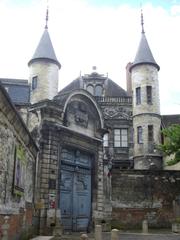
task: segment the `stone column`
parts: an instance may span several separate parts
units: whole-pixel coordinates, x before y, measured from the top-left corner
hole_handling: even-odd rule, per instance
[[[3,225],[2,226],[2,231],[3,235],[2,240],[8,240],[8,232],[9,226],[8,219],[9,221],[9,216],[5,216],[4,219],[5,221]]]
[[[119,230],[115,229],[114,228],[111,232],[111,240],[119,240]]]
[[[142,225],[142,232],[144,233],[148,233],[148,221],[147,220],[143,220]]]
[[[96,225],[95,228],[95,240],[102,240],[102,226],[100,225]]]

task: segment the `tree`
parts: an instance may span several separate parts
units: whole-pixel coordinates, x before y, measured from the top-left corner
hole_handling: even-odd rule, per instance
[[[180,162],[180,125],[178,124],[174,124],[169,127],[162,130],[163,135],[165,140],[164,143],[159,146],[161,151],[167,156],[173,157],[167,162],[167,165],[173,165],[179,162]]]

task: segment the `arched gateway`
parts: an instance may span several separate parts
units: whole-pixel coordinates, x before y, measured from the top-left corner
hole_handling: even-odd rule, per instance
[[[43,233],[45,228],[49,232],[52,228],[60,218],[64,230],[73,231],[83,231],[87,230],[92,226],[92,222],[102,217],[103,211],[102,203],[103,201],[103,148],[102,139],[104,132],[104,124],[101,110],[98,105],[93,96],[85,90],[77,90],[60,93],[52,100],[46,100],[34,105],[31,109],[31,123],[33,123],[33,134],[36,134],[39,139],[40,145],[40,150],[37,167],[38,169],[37,184],[39,191],[36,195],[37,201],[40,207],[40,228]],[[36,124],[41,123],[39,132],[36,131]]]
[[[103,123],[101,111],[91,95],[87,92],[83,90],[77,90],[70,93],[55,96],[56,103],[63,102],[62,120],[62,124],[54,123],[58,127],[56,130],[58,138],[59,154],[58,168],[59,168],[57,203],[60,210],[61,220],[64,230],[77,231],[84,231],[89,229],[92,223],[92,217],[98,210],[98,205],[97,200],[101,191],[103,191],[102,187],[98,190],[99,186],[98,182],[100,178],[103,183],[103,171],[99,169],[102,168],[102,145]]]

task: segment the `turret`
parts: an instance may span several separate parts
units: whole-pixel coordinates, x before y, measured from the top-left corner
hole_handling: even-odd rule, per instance
[[[157,145],[160,144],[160,127],[161,123],[160,112],[159,87],[158,78],[158,72],[160,68],[156,62],[153,56],[151,51],[147,40],[145,35],[144,28],[143,16],[141,12],[141,18],[142,30],[141,39],[137,53],[135,59],[133,63],[130,67],[132,81],[133,97],[133,117],[134,139],[134,169],[148,169],[152,168],[161,169],[162,165],[162,159],[160,154],[157,150]]]
[[[58,78],[59,70],[61,67],[61,65],[57,59],[52,43],[50,37],[48,30],[48,8],[47,10],[46,19],[46,23],[44,31],[39,43],[32,58],[29,62],[28,64],[30,73],[29,78],[29,82],[31,86],[31,100],[30,98],[31,103],[35,103],[45,99],[51,99],[57,94],[58,90]]]

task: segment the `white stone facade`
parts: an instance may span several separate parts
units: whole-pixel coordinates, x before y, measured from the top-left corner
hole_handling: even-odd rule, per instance
[[[160,114],[160,104],[159,91],[158,72],[157,68],[152,65],[142,64],[143,65],[138,65],[134,67],[133,66],[131,77],[132,77],[133,95],[133,116],[138,115],[136,114],[151,113]],[[152,104],[147,104],[147,100],[146,87],[151,85],[152,89]],[[137,105],[136,102],[136,89],[137,87],[141,87],[141,104]]]
[[[31,86],[31,102],[32,104],[40,101],[46,99],[52,99],[56,94],[57,96],[58,88],[58,76],[59,68],[57,64],[50,62],[48,62],[44,60],[40,60],[40,61],[33,62],[29,67],[30,74],[29,75],[29,82]],[[32,89],[32,81],[33,77],[36,77],[37,75],[37,87],[34,89]]]
[[[159,168],[161,164],[156,163],[160,160],[160,154],[156,151],[156,146],[160,144],[161,140],[160,133],[161,124],[160,111],[159,86],[158,79],[158,71],[156,67],[152,65],[148,64],[143,64],[133,67],[132,72],[133,100],[133,117],[134,139],[134,169],[148,169],[153,164]],[[149,142],[148,137],[148,126],[153,126],[153,141]],[[149,85],[151,88],[151,94],[152,102],[150,103],[147,102],[147,88]],[[142,142],[138,144],[138,127],[142,127]],[[140,102],[138,105],[136,99],[137,101],[136,90],[137,88],[140,88]]]

